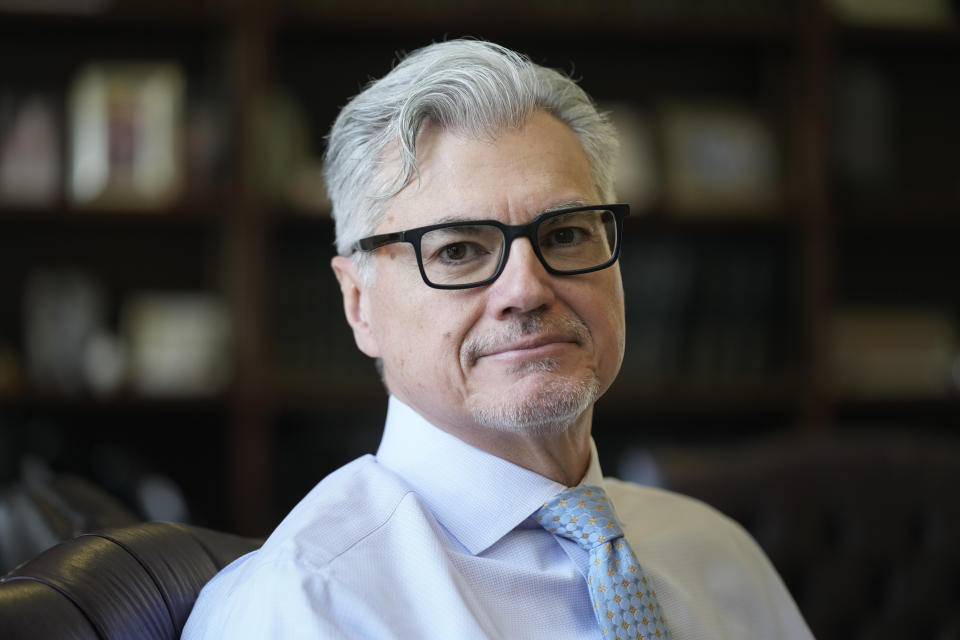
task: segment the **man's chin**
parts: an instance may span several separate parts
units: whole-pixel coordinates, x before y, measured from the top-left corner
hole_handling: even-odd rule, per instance
[[[507,383],[496,393],[481,398],[470,408],[474,419],[480,425],[494,430],[529,435],[538,435],[563,432],[579,421],[582,415],[591,408],[599,395],[600,385],[593,375],[578,380],[560,376],[548,369],[533,367],[515,377],[511,376],[501,381]]]

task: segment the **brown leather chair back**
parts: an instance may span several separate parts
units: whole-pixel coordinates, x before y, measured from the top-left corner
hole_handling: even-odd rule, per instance
[[[818,640],[905,638],[960,639],[960,439],[912,432],[854,430],[831,433],[774,437],[758,442],[714,447],[662,449],[654,455],[663,486],[704,500],[739,521],[753,534],[779,570]]]
[[[201,589],[222,568],[241,555],[259,547],[262,541],[180,524],[153,522],[82,535],[51,548],[0,578],[0,627],[5,640],[54,638],[75,640],[172,640],[178,638]]]

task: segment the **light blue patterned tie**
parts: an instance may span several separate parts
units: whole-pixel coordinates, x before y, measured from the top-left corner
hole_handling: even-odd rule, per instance
[[[534,514],[535,519],[550,532],[574,541],[589,552],[588,585],[596,617],[604,637],[613,640],[642,640],[670,638],[661,608],[651,584],[644,574],[634,553],[623,536],[623,532],[603,489],[591,486],[578,486],[558,494]]]

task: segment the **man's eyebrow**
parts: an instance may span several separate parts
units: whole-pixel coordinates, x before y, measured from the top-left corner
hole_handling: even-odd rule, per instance
[[[451,214],[440,219],[430,224],[445,224],[459,222],[468,222],[479,221],[482,219],[466,215]]]
[[[441,218],[430,224],[444,224],[460,222],[468,222],[485,220],[490,218],[479,218],[474,216],[455,214],[451,214]],[[552,205],[542,210],[540,213],[548,213],[565,209],[570,208],[585,206],[585,202],[581,200],[571,200]]]
[[[542,213],[548,213],[569,208],[585,206],[585,202],[580,200],[571,200],[553,205],[543,210]]]

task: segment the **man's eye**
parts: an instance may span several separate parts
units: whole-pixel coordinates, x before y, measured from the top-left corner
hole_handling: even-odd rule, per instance
[[[551,231],[547,239],[549,244],[555,246],[559,246],[575,244],[584,241],[586,233],[581,229],[573,227],[565,227]]]
[[[468,252],[466,244],[461,242],[448,245],[441,249],[441,257],[446,260],[456,261],[464,259],[467,255]]]
[[[463,241],[446,244],[433,253],[433,260],[446,265],[462,265],[479,260],[491,253],[489,249],[478,243],[472,242]]]

